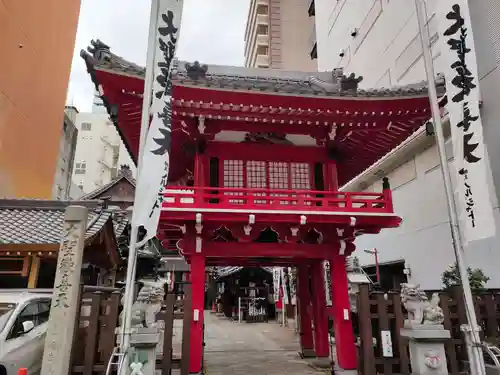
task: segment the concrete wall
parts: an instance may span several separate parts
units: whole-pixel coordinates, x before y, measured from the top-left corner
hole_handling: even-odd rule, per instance
[[[412,83],[426,79],[419,42],[414,0],[342,0],[335,2],[327,0],[316,0],[316,27],[318,46],[318,70],[331,70],[337,67],[344,67],[347,72],[354,72],[365,77],[361,87],[387,87]],[[421,147],[405,153],[392,163],[392,168],[383,171],[392,181],[395,211],[405,220],[400,228],[386,231],[379,235],[361,237],[357,242],[358,249],[355,253],[365,265],[374,263],[372,255],[364,253],[363,249],[378,248],[381,263],[404,259],[412,270],[412,282],[416,282],[426,289],[436,289],[441,287],[441,274],[454,259],[444,190],[436,147],[425,148]],[[485,137],[492,166],[493,179],[489,184],[498,227],[500,229],[500,217],[497,198],[500,186],[500,148],[497,143],[500,138],[500,107],[496,102],[500,96],[500,2],[492,0],[471,2],[471,8],[484,105],[482,112]],[[465,249],[469,266],[482,268],[491,279],[488,286],[500,288],[500,275],[497,271],[500,263],[500,237],[472,243]],[[436,73],[442,71],[438,44],[434,43],[437,37],[436,13],[439,2],[428,0],[427,7]],[[363,190],[365,187],[361,178],[350,186],[350,190]],[[381,185],[377,182],[366,189],[381,191]],[[360,30],[355,38],[350,35],[353,28]],[[451,145],[448,143],[448,156],[453,160]],[[345,51],[344,59],[338,55],[341,49]]]
[[[0,124],[0,197],[51,198],[59,146],[60,134],[74,45],[80,5],[80,0],[0,0],[0,43],[2,50],[0,57]]]

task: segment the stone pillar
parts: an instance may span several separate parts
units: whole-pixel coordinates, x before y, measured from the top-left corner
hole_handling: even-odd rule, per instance
[[[315,356],[312,329],[312,322],[309,307],[311,303],[311,298],[309,284],[310,273],[309,270],[309,265],[305,264],[297,266],[298,303],[300,335],[301,355],[306,358]]]
[[[205,265],[205,259],[202,254],[196,253],[191,256],[190,271],[190,279],[192,287],[192,302],[193,316],[191,324],[190,362],[189,368],[189,372],[196,374],[201,373],[203,356],[203,335],[204,313]]]
[[[71,372],[70,367],[70,358],[76,324],[78,324],[77,311],[82,263],[85,234],[87,226],[88,210],[81,206],[69,206],[66,210],[60,248],[58,254],[57,270],[55,277],[50,316],[46,336],[41,375],[66,375]]]
[[[353,370],[357,368],[356,347],[351,314],[350,299],[348,289],[348,282],[345,256],[336,256],[330,260],[330,268],[332,284],[332,299],[335,339],[338,367],[347,370]]]
[[[329,345],[328,322],[326,307],[326,300],[324,278],[324,271],[322,262],[316,262],[311,265],[311,272],[313,288],[312,294],[313,298],[312,304],[313,308],[314,332],[314,344],[316,357],[321,358],[329,358],[330,349]]]
[[[412,373],[416,375],[448,375],[447,363],[444,344],[450,337],[450,332],[444,329],[444,326],[440,324],[416,324],[405,322],[404,328],[401,331],[401,336],[409,337],[409,344]]]
[[[132,328],[130,340],[131,352],[129,357],[130,359],[130,375],[155,375],[156,359],[156,349],[160,339],[159,329],[155,327],[141,328]]]

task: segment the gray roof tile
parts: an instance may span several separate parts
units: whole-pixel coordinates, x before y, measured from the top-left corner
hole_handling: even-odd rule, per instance
[[[81,202],[44,201],[40,200],[19,200],[15,199],[9,200],[0,200],[0,243],[7,244],[57,244],[60,242],[64,220],[65,208],[71,204],[84,205],[89,208],[86,236],[86,240],[89,240],[99,233],[107,221],[111,219],[112,212],[101,208],[95,201]]]
[[[358,84],[363,79],[352,74],[346,77],[340,68],[332,72],[305,72],[212,65],[201,65],[197,62],[191,64],[175,60],[172,71],[172,82],[181,85],[210,87],[216,89],[232,89],[248,91],[271,92],[286,94],[292,94],[334,97],[348,96],[367,97],[418,96],[427,95],[427,82],[424,81],[409,85],[389,88],[365,89],[358,89]],[[112,53],[109,46],[100,41],[92,41],[88,51],[81,50],[81,56],[86,61],[87,67],[92,76],[94,69],[106,70],[119,74],[140,78],[144,78],[145,72],[144,68]],[[440,94],[444,94],[444,78],[440,74],[435,82]]]

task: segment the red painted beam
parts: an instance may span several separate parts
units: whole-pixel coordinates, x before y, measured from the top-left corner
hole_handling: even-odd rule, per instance
[[[208,143],[207,154],[214,157],[247,160],[279,161],[284,160],[288,162],[326,162],[328,158],[326,149],[318,147],[299,147],[292,145],[288,145],[249,143],[234,143],[213,141]]]
[[[204,241],[202,245],[202,254],[208,258],[243,258],[243,260],[247,258],[290,258],[317,259],[326,260],[338,254],[341,246],[340,243],[326,245],[322,244],[297,244],[275,243],[246,243],[224,242],[212,242]],[[190,240],[184,240],[181,245],[183,254],[187,256],[195,254],[194,239]],[[355,247],[353,243],[346,243],[345,254],[354,251]]]
[[[352,111],[347,114],[333,112],[329,113],[319,113],[316,111],[298,113],[282,114],[256,111],[256,112],[237,110],[232,110],[190,107],[175,105],[173,108],[173,114],[178,118],[189,118],[203,116],[209,119],[220,120],[234,120],[247,123],[247,131],[251,130],[250,125],[256,128],[259,124],[248,124],[253,121],[271,123],[274,127],[278,126],[282,127],[290,124],[324,126],[334,123],[348,127],[353,130],[368,130],[372,129],[385,130],[390,122],[413,120],[425,120],[429,118],[427,111],[416,109],[409,111],[395,111],[390,113],[383,110],[378,112],[372,112],[364,114],[359,112],[355,115]]]

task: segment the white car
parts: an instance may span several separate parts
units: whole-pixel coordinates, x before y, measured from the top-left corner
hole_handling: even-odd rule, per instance
[[[29,375],[38,374],[41,370],[45,338],[50,311],[51,297],[51,293],[30,292],[26,291],[4,289],[0,291],[0,375],[16,375],[19,368],[26,368]]]

